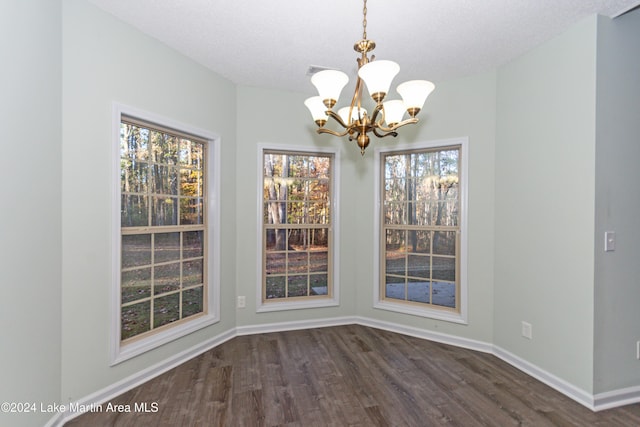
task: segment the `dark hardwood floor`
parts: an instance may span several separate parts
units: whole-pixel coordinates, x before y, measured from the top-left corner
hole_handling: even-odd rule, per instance
[[[358,325],[343,326],[237,337],[114,399],[111,403],[127,405],[144,404],[152,411],[157,404],[157,412],[107,413],[86,413],[68,422],[66,426],[310,426],[569,426],[640,426],[640,403],[594,413],[494,356]]]

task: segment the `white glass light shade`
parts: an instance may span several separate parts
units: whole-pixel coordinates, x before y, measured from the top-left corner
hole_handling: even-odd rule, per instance
[[[358,109],[357,107],[354,107],[351,116],[353,123],[363,117],[367,113],[366,109],[362,108]],[[342,119],[345,124],[349,124],[350,123],[348,119],[350,106],[349,106],[338,109],[338,114]]]
[[[414,109],[421,109],[430,93],[434,90],[435,86],[432,82],[424,80],[411,80],[398,85],[397,92],[402,96],[404,104],[407,110]]]
[[[385,116],[385,120],[388,125],[400,123],[406,110],[403,101],[399,100],[392,100],[383,103]]]
[[[358,72],[359,77],[364,81],[371,96],[378,102],[380,100],[375,98],[375,94],[388,94],[392,79],[398,74],[400,69],[399,65],[393,61],[383,60],[369,62],[361,67]]]
[[[349,80],[347,75],[343,72],[335,70],[323,70],[313,75],[311,79],[312,84],[317,88],[320,97],[322,101],[329,100],[334,100],[333,105],[338,100],[342,90]]]
[[[327,109],[322,100],[320,96],[316,96],[305,99],[304,103],[310,111],[314,121],[321,120],[327,120],[326,109]]]

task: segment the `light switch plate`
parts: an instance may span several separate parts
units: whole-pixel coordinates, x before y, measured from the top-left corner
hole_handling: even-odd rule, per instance
[[[615,251],[616,241],[616,233],[613,231],[608,231],[606,232],[605,233],[605,251]]]

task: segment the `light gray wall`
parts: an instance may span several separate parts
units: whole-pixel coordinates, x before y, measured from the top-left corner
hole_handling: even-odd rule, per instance
[[[575,25],[566,32],[498,69],[496,159],[494,344],[589,393],[593,387],[593,291],[594,271],[593,248],[595,173],[595,98],[596,20],[595,15]],[[533,340],[521,337],[521,320],[533,325]]]
[[[598,21],[596,159],[595,235],[595,319],[594,392],[599,393],[640,384],[640,361],[636,359],[636,343],[640,338],[640,248],[640,169],[638,164],[640,150],[640,9],[613,20],[601,16]],[[617,246],[615,252],[604,252],[604,231],[617,231]]]
[[[114,101],[140,109],[220,135],[222,163],[221,178],[222,248],[233,248],[235,244],[235,106],[236,92],[233,84],[120,21],[83,0],[64,0],[63,5],[63,166],[62,189],[63,258],[62,263],[63,285],[62,312],[62,403],[81,398],[234,327],[235,257],[233,250],[225,250],[221,253],[222,279],[222,319],[219,323],[113,367],[109,367],[110,291],[113,285],[111,250],[114,237],[110,228],[112,212],[111,188],[114,177],[111,172],[112,132],[112,105]]]
[[[60,311],[61,289],[61,153],[62,149],[61,112],[61,23],[60,0],[8,0],[0,2],[0,50],[3,56],[0,72],[0,114],[3,134],[1,140],[3,166],[0,170],[2,193],[0,220],[0,262],[2,297],[0,301],[0,367],[0,402],[37,402],[37,413],[21,414],[0,413],[0,425],[23,426],[43,425],[52,415],[40,412],[40,402],[57,404],[60,390],[61,336]]]

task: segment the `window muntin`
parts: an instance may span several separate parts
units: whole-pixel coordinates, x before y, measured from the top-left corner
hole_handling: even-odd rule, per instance
[[[288,301],[332,297],[333,292],[332,279],[332,232],[331,225],[333,212],[331,212],[333,155],[320,153],[305,153],[264,150],[262,156],[262,238],[263,242],[262,283],[262,302]]]
[[[206,200],[206,159],[207,141],[123,116],[120,125],[120,185],[121,199],[120,208],[121,252],[120,283],[120,340],[124,342],[147,335],[180,321],[207,313],[207,218],[205,214]]]
[[[380,298],[384,301],[460,312],[460,210],[461,204],[460,177],[461,146],[451,146],[396,152],[389,152],[381,154],[382,180],[381,187],[382,197]]]

